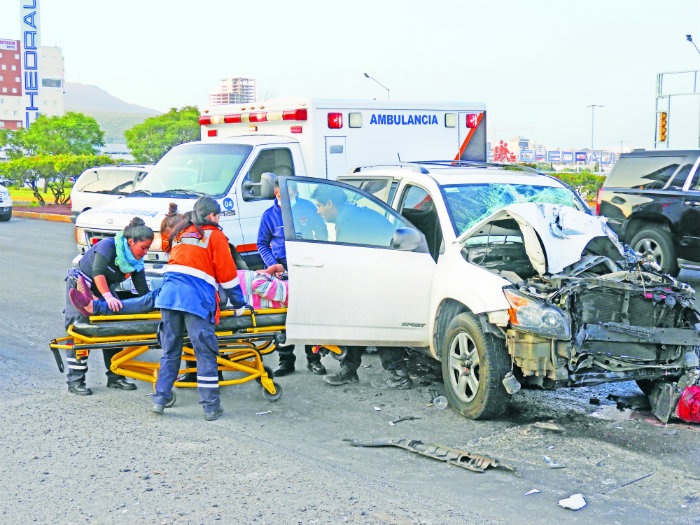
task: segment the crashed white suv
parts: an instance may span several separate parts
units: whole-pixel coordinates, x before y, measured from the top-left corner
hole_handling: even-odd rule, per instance
[[[335,182],[308,178],[282,177],[280,183],[290,287],[286,329],[289,343],[412,347],[441,361],[444,383],[451,406],[464,416],[475,419],[497,416],[505,409],[509,396],[524,384],[546,388],[596,384],[634,379],[647,391],[658,381],[671,381],[697,375],[700,317],[693,305],[693,289],[656,270],[653,262],[646,262],[620,243],[603,219],[593,216],[578,196],[554,177],[509,167],[451,161],[359,168]],[[326,224],[327,233],[308,227],[318,219],[312,206],[306,200],[316,205]]]

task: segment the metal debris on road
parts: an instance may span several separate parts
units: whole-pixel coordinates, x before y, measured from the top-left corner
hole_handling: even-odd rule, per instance
[[[376,406],[374,408],[375,411],[381,411],[382,409],[380,407]]]
[[[648,474],[647,474],[631,481],[622,484],[616,487],[614,487],[604,493],[606,494],[613,491],[630,485],[633,484],[650,477],[655,473],[653,472]]]
[[[549,456],[545,455],[542,457],[550,469],[557,469],[566,468],[565,466],[555,462]]]
[[[587,505],[586,501],[582,494],[574,494],[565,499],[559,500],[558,504],[563,507],[568,509],[575,510],[579,510]]]
[[[400,422],[407,421],[417,420],[423,418],[416,416],[404,416],[389,422],[389,426],[393,426]]]
[[[532,489],[526,493],[525,492],[525,496],[527,496],[535,494],[539,494],[541,492],[537,489]]]
[[[430,443],[424,443],[419,440],[398,439],[394,440],[386,440],[366,441],[345,438],[344,441],[348,441],[353,447],[385,447],[390,446],[404,449],[408,451],[476,472],[482,473],[489,467],[506,469],[515,472],[515,468],[511,467],[496,460],[482,455],[474,454],[461,450]]]
[[[256,412],[256,415],[264,415],[272,413],[272,411],[268,410],[269,411]]]
[[[557,432],[564,432],[565,429],[559,425],[554,423],[548,422],[535,422],[533,425],[534,427],[546,430]]]

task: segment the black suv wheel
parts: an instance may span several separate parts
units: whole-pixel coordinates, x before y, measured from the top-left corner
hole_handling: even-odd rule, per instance
[[[668,232],[660,227],[648,226],[642,229],[632,238],[630,243],[633,249],[643,255],[653,257],[656,262],[661,268],[663,272],[674,276],[678,274],[679,269],[674,245]]]

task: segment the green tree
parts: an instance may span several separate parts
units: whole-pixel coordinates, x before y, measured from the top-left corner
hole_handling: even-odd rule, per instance
[[[48,181],[48,187],[52,193],[56,204],[65,204],[69,197],[67,193],[70,177],[76,177],[86,169],[92,166],[113,163],[112,159],[107,156],[89,155],[52,155],[46,154],[29,157],[19,157],[4,163],[0,163],[0,177],[15,181],[22,186],[26,185],[30,187],[39,205],[44,206],[46,202],[39,190],[39,182],[43,180]]]
[[[49,154],[94,155],[98,152],[97,148],[104,145],[103,138],[104,134],[94,118],[79,113],[69,112],[62,116],[55,116],[51,117],[41,116],[29,127],[8,133],[4,140],[8,148],[8,157],[14,159]]]
[[[155,163],[173,147],[179,144],[200,139],[199,111],[197,107],[188,106],[179,110],[172,108],[168,113],[147,119],[142,123],[135,126],[125,132],[125,137],[129,148],[136,161]]]

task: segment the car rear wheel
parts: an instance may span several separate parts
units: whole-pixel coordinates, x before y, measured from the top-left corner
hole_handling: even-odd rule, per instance
[[[647,256],[652,256],[657,263],[661,268],[663,272],[676,276],[679,270],[676,257],[675,248],[669,234],[661,228],[647,227],[639,231],[632,239],[630,244],[635,251]]]
[[[448,326],[441,356],[443,379],[449,404],[460,414],[471,419],[484,419],[498,416],[505,411],[508,401],[508,395],[502,383],[503,378],[510,368],[509,359],[503,340],[484,332],[478,320],[470,313],[463,313],[456,316]]]
[[[0,214],[0,221],[5,222],[10,220],[12,215],[12,209],[10,208],[11,209],[7,212],[3,214]]]

